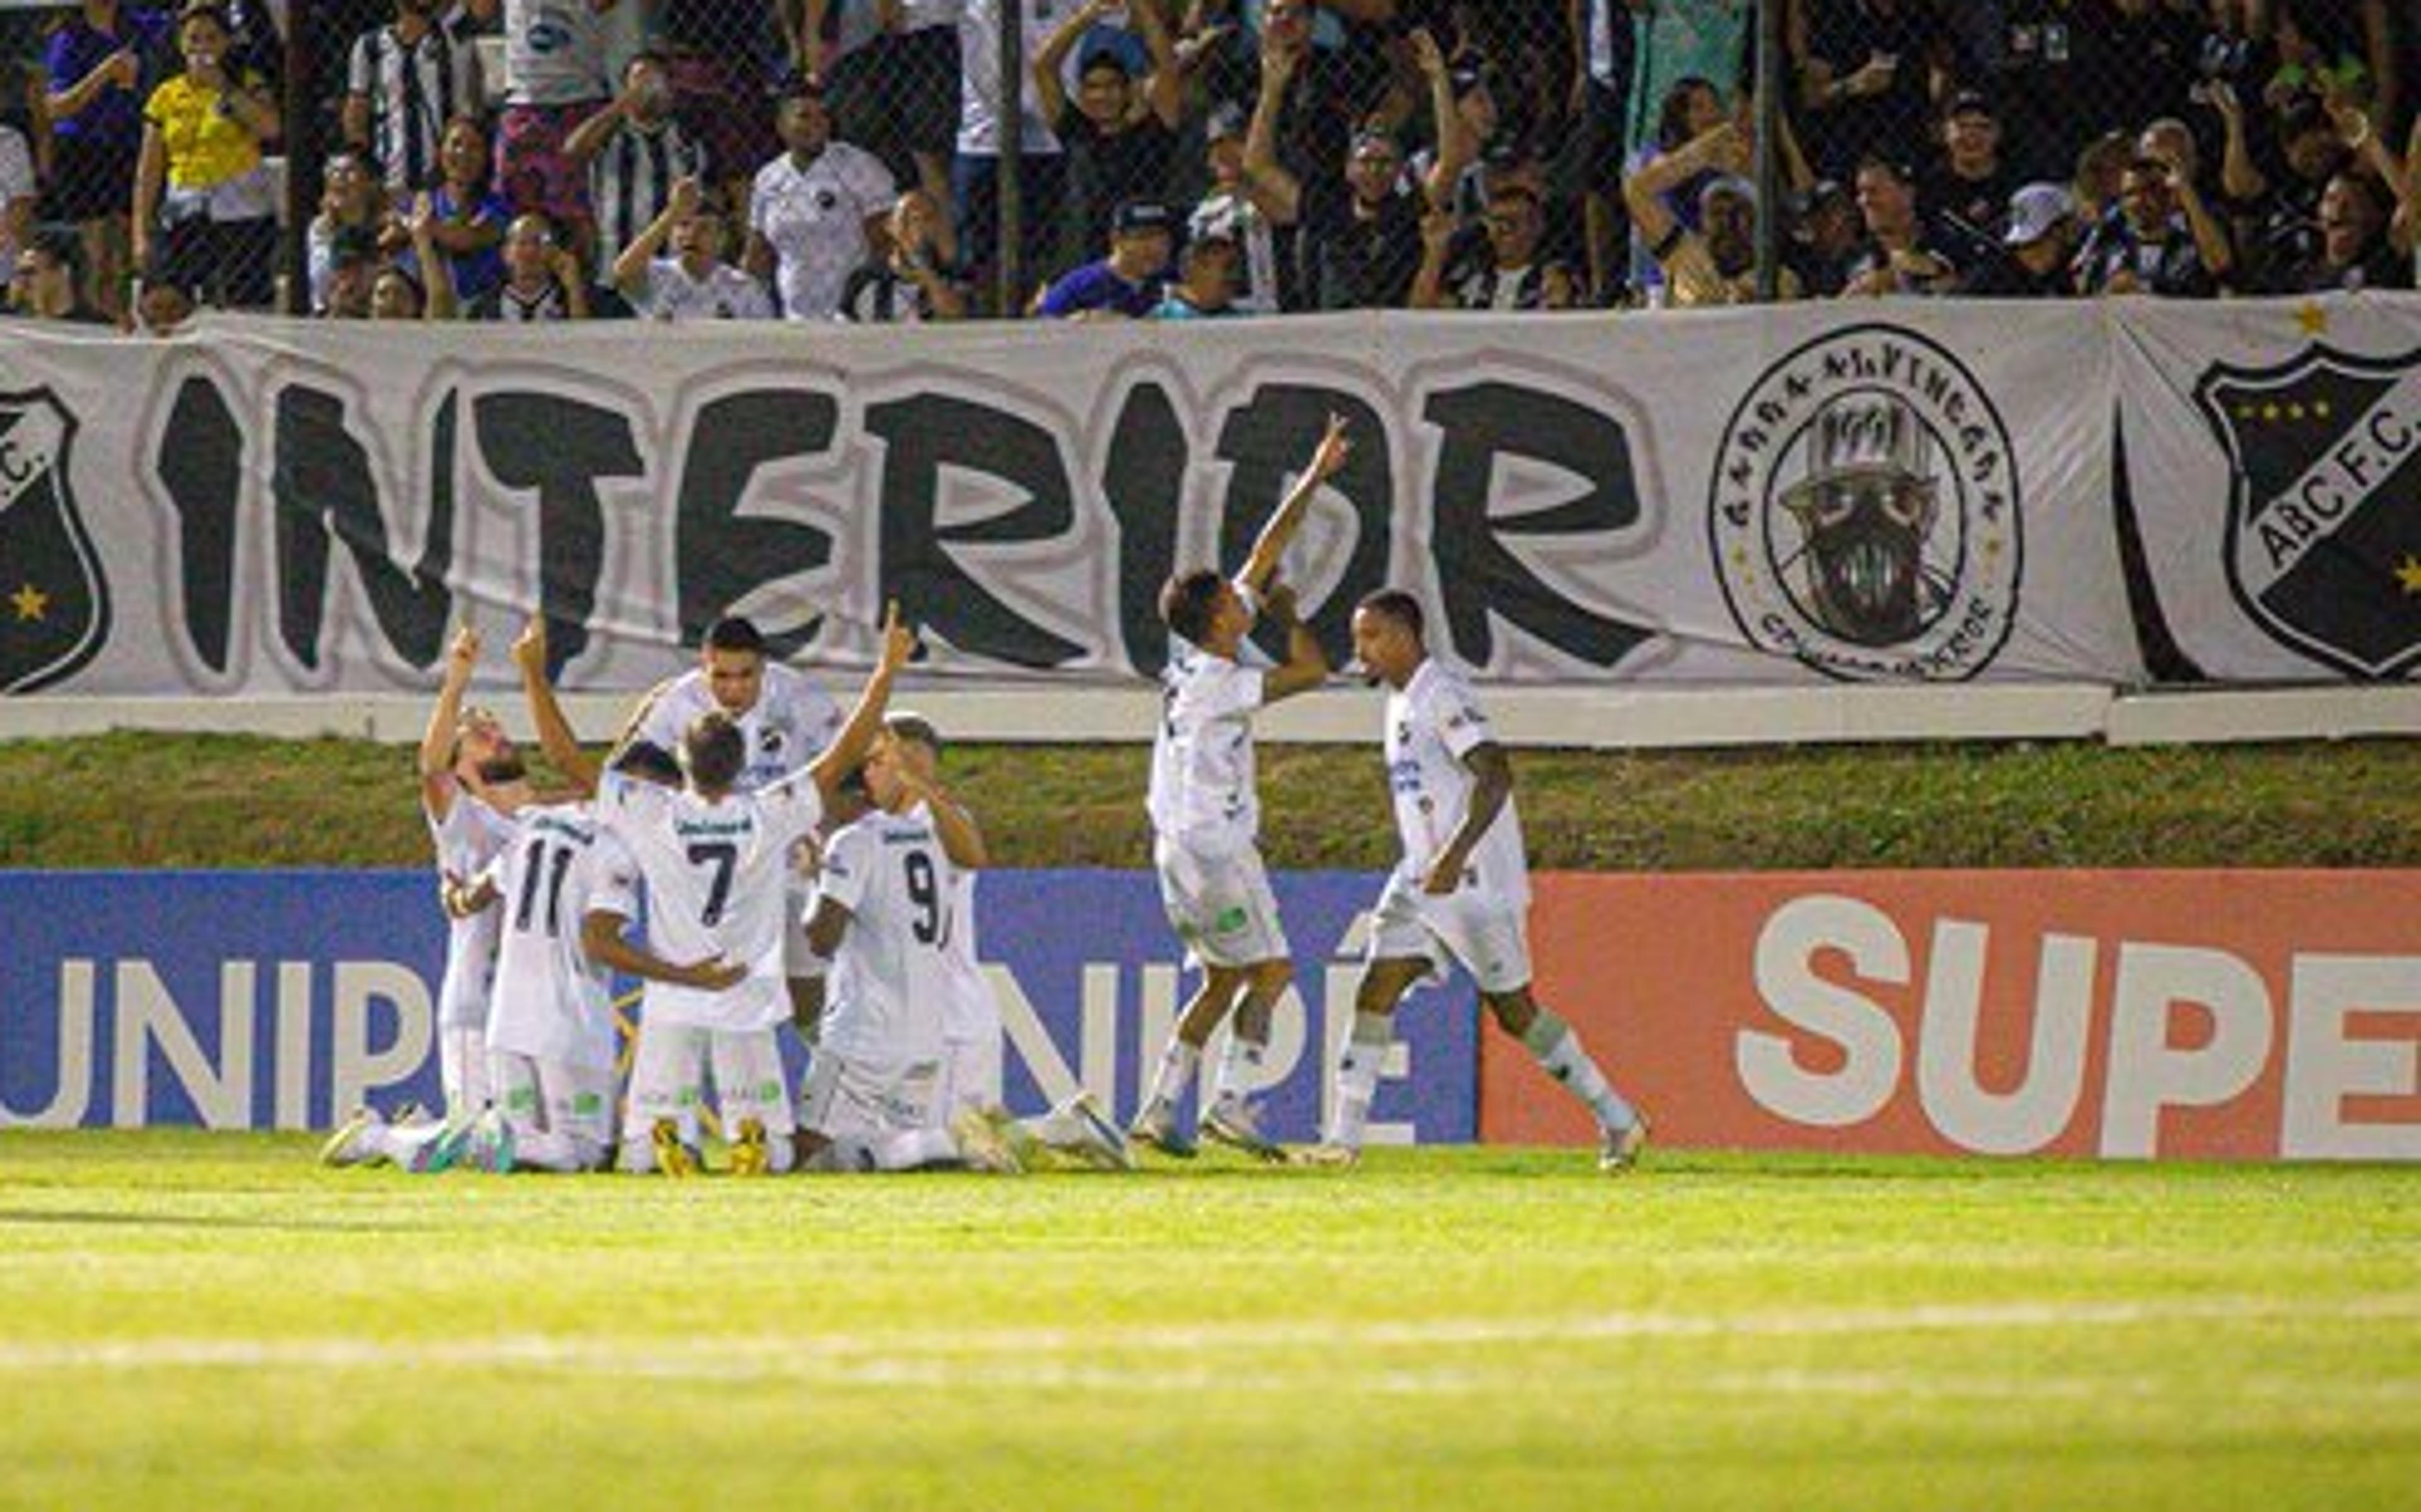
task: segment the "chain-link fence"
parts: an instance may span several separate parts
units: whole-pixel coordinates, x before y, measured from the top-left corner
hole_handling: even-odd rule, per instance
[[[2421,8],[2395,0],[222,0],[195,13],[85,0],[0,13],[0,184],[21,307],[39,274],[81,314],[119,318],[144,287],[171,318],[180,300],[351,315],[774,314],[858,320],[1400,306],[1525,309],[1728,302],[1773,295],[2267,291],[2412,281],[2413,103],[2421,91]]]

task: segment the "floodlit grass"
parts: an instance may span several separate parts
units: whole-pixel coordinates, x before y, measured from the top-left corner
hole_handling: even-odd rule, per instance
[[[2384,1169],[2137,1167],[1672,1154],[1623,1182],[1601,1179],[1578,1152],[1383,1151],[1355,1174],[1254,1169],[1215,1157],[1130,1177],[826,1178],[752,1182],[409,1177],[320,1170],[295,1135],[0,1134],[0,1507],[87,1508],[397,1506],[1203,1508],[1690,1506],[1734,1508],[2409,1508],[2421,1442],[2421,1175]]]
[[[1803,748],[1799,750],[1632,753],[1521,751],[1514,760],[1535,867],[1591,870],[1820,869],[1836,867],[2369,866],[2421,865],[2421,741],[2366,741],[2250,747],[2113,749],[2086,742]],[[410,750],[356,740],[123,733],[78,740],[0,742],[0,867],[424,865],[429,847],[414,800]],[[968,746],[952,753],[951,778],[984,819],[1003,865],[1148,865],[1145,746]],[[1261,752],[1267,855],[1278,868],[1381,868],[1393,864],[1395,838],[1373,748],[1268,746]]]

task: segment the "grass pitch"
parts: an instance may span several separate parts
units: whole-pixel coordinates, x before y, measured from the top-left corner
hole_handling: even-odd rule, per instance
[[[1132,1177],[562,1180],[323,1171],[299,1136],[8,1131],[0,1153],[0,1507],[350,1506],[1220,1508],[1633,1505],[1741,1508],[2411,1508],[2421,1457],[2421,1173],[2370,1168],[2104,1166],[1663,1153],[1633,1178],[1599,1178],[1582,1152],[1382,1151],[1353,1174],[1257,1169],[1216,1156]]]

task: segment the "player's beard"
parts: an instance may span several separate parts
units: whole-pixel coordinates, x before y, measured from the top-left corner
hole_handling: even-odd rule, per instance
[[[516,753],[492,757],[479,764],[476,771],[483,785],[494,786],[525,780],[527,773],[526,766]]]

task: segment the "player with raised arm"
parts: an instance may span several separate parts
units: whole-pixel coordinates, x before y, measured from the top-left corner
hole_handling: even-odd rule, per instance
[[[976,874],[990,864],[989,850],[974,815],[941,781],[942,737],[931,722],[920,714],[901,710],[889,716],[875,759],[883,763],[885,787],[897,789],[884,805],[912,818],[928,817],[950,864],[953,921],[946,946],[943,1028],[945,1049],[942,1088],[934,1104],[945,1125],[970,1112],[989,1119],[1024,1163],[1035,1163],[1054,1152],[1097,1169],[1130,1170],[1133,1163],[1124,1137],[1089,1092],[1082,1089],[1035,1119],[1013,1120],[1000,1107],[1003,1027],[997,1001],[976,958]]]
[[[733,790],[751,793],[803,769],[836,740],[843,720],[840,707],[810,676],[771,659],[769,645],[759,629],[746,617],[727,614],[709,626],[700,647],[698,666],[659,684],[642,706],[636,738],[677,752],[688,728],[702,714],[720,709],[737,725],[743,743],[743,763]],[[785,959],[793,1016],[804,1025],[811,1022],[820,1005],[824,962],[815,959],[805,943],[803,921],[813,893],[804,878],[793,877],[786,915]]]
[[[1242,996],[1242,1005],[1200,1125],[1206,1136],[1267,1158],[1280,1153],[1259,1130],[1243,1090],[1266,1050],[1272,1008],[1292,978],[1290,956],[1257,845],[1258,810],[1251,722],[1257,709],[1322,683],[1330,668],[1314,634],[1295,618],[1292,594],[1276,584],[1278,567],[1320,486],[1343,466],[1351,451],[1343,420],[1333,415],[1306,467],[1259,532],[1244,565],[1231,581],[1206,568],[1172,576],[1161,593],[1161,613],[1173,636],[1164,677],[1164,715],[1155,739],[1148,807],[1155,831],[1154,859],[1167,916],[1203,976],[1164,1050],[1130,1134],[1172,1155],[1192,1155],[1194,1145],[1178,1125],[1176,1107],[1195,1073],[1202,1049]],[[1288,660],[1274,668],[1245,664],[1245,644],[1257,614],[1265,609],[1288,631]]]
[[[851,718],[826,748],[803,770],[750,792],[740,787],[750,754],[742,722],[722,708],[699,714],[683,730],[679,750],[687,786],[675,792],[607,773],[599,791],[600,819],[631,849],[648,890],[648,946],[655,958],[698,968],[727,962],[742,974],[725,987],[657,977],[647,984],[619,1164],[684,1176],[697,1169],[696,1158],[680,1141],[678,1118],[702,1097],[701,1080],[710,1064],[725,1124],[734,1134],[734,1170],[765,1175],[789,1168],[796,1122],[773,1031],[790,1011],[784,989],[785,912],[792,847],[814,834],[841,776],[858,767],[879,735],[891,684],[915,647],[894,604],[885,618],[879,659]],[[592,952],[610,948],[598,930],[589,934]]]
[[[1497,1022],[1589,1108],[1601,1126],[1601,1169],[1617,1174],[1633,1167],[1648,1141],[1648,1121],[1613,1089],[1566,1021],[1534,1000],[1526,929],[1529,886],[1510,762],[1464,679],[1432,657],[1425,647],[1422,611],[1411,594],[1390,588],[1366,596],[1351,617],[1354,655],[1371,681],[1388,686],[1383,749],[1403,854],[1380,896],[1350,1037],[1336,1073],[1331,1119],[1323,1142],[1297,1156],[1308,1164],[1351,1164],[1358,1156],[1380,1071],[1392,1039],[1392,1014],[1406,990],[1459,960],[1476,980],[1481,1000]]]

